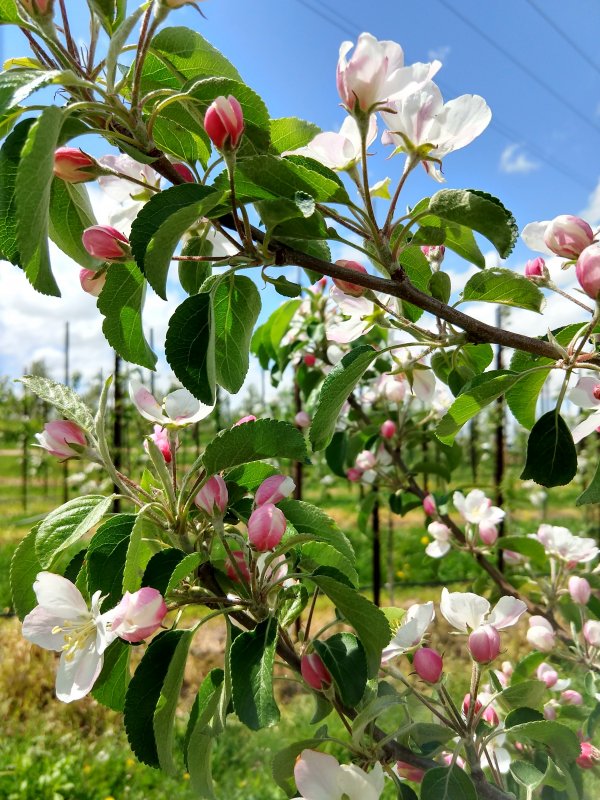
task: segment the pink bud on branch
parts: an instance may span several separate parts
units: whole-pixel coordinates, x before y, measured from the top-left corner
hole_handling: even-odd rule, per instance
[[[106,282],[106,271],[97,271],[86,269],[81,269],[79,276],[81,287],[87,293],[95,297],[99,296]]]
[[[231,580],[235,582],[240,582],[240,574],[248,584],[250,581],[250,573],[248,565],[246,561],[244,552],[240,550],[232,551],[232,555],[235,560],[236,568],[232,562],[228,559],[225,564],[226,573]]]
[[[415,652],[413,659],[413,666],[419,677],[426,682],[434,684],[438,682],[443,671],[443,660],[440,654],[432,648],[422,647]]]
[[[35,435],[39,445],[49,453],[54,456],[61,459],[66,459],[74,457],[80,457],[82,449],[86,447],[87,443],[86,437],[81,428],[71,421],[63,420],[57,420],[45,424],[43,432]],[[76,444],[76,448],[71,446]]]
[[[257,490],[255,496],[255,503],[257,507],[268,503],[275,504],[288,497],[292,494],[295,488],[295,483],[292,478],[282,475],[273,475],[263,481]]]
[[[172,459],[172,455],[168,432],[160,425],[154,425],[154,433],[148,438],[152,439],[164,458],[166,463],[170,463]],[[148,449],[146,440],[144,440],[144,446],[146,450]]]
[[[541,280],[548,280],[549,274],[544,259],[540,257],[526,261],[524,272],[524,276],[534,281]]]
[[[231,95],[227,98],[221,96],[217,97],[207,110],[204,120],[204,127],[213,144],[217,149],[231,152],[238,148],[244,129],[243,112],[239,101]]]
[[[282,538],[286,528],[286,520],[282,511],[271,503],[267,503],[257,508],[251,515],[248,521],[248,536],[251,543],[257,550],[262,551],[271,550],[278,546]]]
[[[184,181],[190,183],[196,183],[196,178],[189,166],[182,162],[176,162],[172,164],[173,168]]]
[[[576,274],[578,282],[584,291],[595,300],[600,293],[600,244],[596,243],[585,248],[578,257],[576,264]]]
[[[470,634],[468,641],[468,648],[474,660],[479,663],[488,663],[495,659],[500,653],[500,635],[494,626],[490,625],[481,625]]]
[[[101,226],[97,225],[86,229],[82,236],[82,241],[85,248],[88,253],[99,260],[112,262],[119,261],[123,261],[130,257],[131,252],[128,239],[112,226]]]
[[[383,422],[380,429],[380,434],[382,438],[390,440],[394,437],[397,431],[397,426],[393,421],[388,419]]]
[[[334,278],[333,282],[339,290],[348,295],[358,297],[363,295],[367,290],[363,287],[345,280]],[[364,274],[367,274],[367,269],[358,262],[350,260],[339,260],[335,262],[338,266]]]
[[[194,500],[196,506],[206,514],[210,518],[214,518],[223,517],[226,511],[228,502],[228,491],[224,480],[219,474],[211,477],[197,494]]]
[[[585,248],[592,244],[594,238],[592,229],[586,221],[573,215],[560,215],[549,223],[544,234],[544,240],[547,247],[554,253],[559,256],[570,259],[576,259]]]
[[[302,428],[306,428],[310,427],[311,423],[311,419],[307,412],[303,411],[299,411],[294,417],[294,421],[297,427]]]
[[[102,173],[102,170],[97,168],[96,161],[90,156],[84,153],[79,148],[65,147],[55,150],[54,161],[54,176],[68,183],[73,184],[95,180],[98,175]]]
[[[423,509],[426,515],[430,517],[435,517],[437,514],[437,505],[434,496],[429,493],[423,500]]]
[[[301,674],[306,683],[312,688],[317,691],[321,691],[331,685],[332,677],[317,653],[313,653],[308,655],[304,655],[301,660]]]
[[[577,576],[570,576],[568,583],[568,588],[570,596],[574,603],[581,605],[587,605],[591,595],[591,588],[589,583],[585,578]]]
[[[53,6],[54,0],[20,0],[21,4],[30,16],[50,16],[53,12]]]
[[[140,642],[152,635],[161,625],[168,609],[161,594],[155,588],[145,587],[132,594],[127,592],[117,606],[110,614],[112,618],[111,627],[112,632],[125,640],[133,643]]]

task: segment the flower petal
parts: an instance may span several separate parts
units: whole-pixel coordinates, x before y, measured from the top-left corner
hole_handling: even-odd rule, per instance
[[[97,652],[95,645],[95,635],[89,637],[86,643],[82,648],[75,651],[70,660],[63,654],[60,661],[56,679],[56,694],[58,699],[64,702],[69,702],[80,699],[89,693],[101,671],[103,662],[103,656]]]
[[[574,427],[571,431],[574,443],[576,444],[584,438],[594,432],[600,425],[600,410],[598,410]]]
[[[475,629],[483,624],[490,607],[489,602],[484,598],[473,593],[449,592],[444,586],[442,593],[440,607],[441,613],[450,624],[458,630],[464,633],[468,633],[468,628]]]
[[[208,406],[201,403],[186,389],[178,389],[166,396],[165,401],[165,410],[169,420],[173,423],[181,425],[190,425],[203,419],[209,415],[213,410],[215,406]]]
[[[341,791],[338,785],[340,773],[340,765],[334,757],[317,751],[307,749],[302,751],[300,758],[295,762],[294,775],[297,787],[304,799],[308,800],[341,800]]]
[[[379,800],[384,787],[384,774],[381,766],[378,762],[372,771],[368,774],[357,765],[340,765],[339,786],[343,796],[347,795],[350,800]]]
[[[573,389],[568,392],[568,399],[576,405],[582,408],[587,409],[597,408],[600,404],[600,399],[595,397],[594,390],[600,386],[600,382],[597,378],[590,376],[580,377]]]
[[[47,571],[38,573],[33,588],[40,606],[50,613],[65,620],[74,620],[91,616],[80,592],[72,582],[61,576]]]
[[[511,596],[502,596],[495,606],[487,620],[487,624],[491,625],[499,630],[514,625],[526,610],[527,606],[523,601]]]
[[[450,542],[446,542],[435,540],[427,545],[425,551],[427,555],[433,558],[440,558],[444,556],[448,553],[451,548]]]
[[[41,606],[37,606],[23,619],[22,635],[29,641],[47,650],[61,651],[64,644],[64,637],[61,632],[53,633],[54,628],[61,625],[64,621],[64,616],[57,616],[52,612],[50,612]]]
[[[543,253],[547,255],[553,256],[554,254],[545,243],[544,237],[546,229],[551,221],[542,221],[540,222],[532,222],[525,226],[521,234],[521,238],[527,246],[531,250]]]
[[[131,399],[140,414],[147,420],[154,422],[164,423],[165,419],[161,406],[153,395],[136,379],[131,379],[129,386],[129,391]]]

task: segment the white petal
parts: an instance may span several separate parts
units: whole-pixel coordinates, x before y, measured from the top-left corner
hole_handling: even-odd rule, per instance
[[[52,614],[65,620],[76,620],[80,618],[90,617],[90,613],[80,592],[72,582],[61,576],[50,572],[42,571],[37,575],[33,586],[39,605]]]
[[[58,699],[64,702],[70,702],[81,698],[88,694],[101,671],[104,657],[96,651],[95,644],[95,637],[90,637],[83,648],[76,651],[72,659],[68,662],[64,653],[60,660],[56,681],[56,694]]]
[[[161,406],[153,395],[136,379],[131,379],[129,386],[129,390],[130,398],[140,414],[147,420],[154,422],[165,423],[165,418]]]
[[[435,540],[427,545],[425,552],[429,556],[433,558],[440,558],[444,556],[448,553],[452,546],[447,542]]]
[[[600,410],[593,413],[587,418],[577,425],[571,431],[574,443],[576,444],[584,438],[594,432],[600,425]]]
[[[430,403],[435,393],[436,383],[436,379],[432,370],[415,370],[413,373],[413,381],[412,392],[422,403]]]
[[[590,376],[580,377],[573,389],[568,392],[568,399],[576,405],[582,408],[587,409],[597,408],[600,404],[600,400],[594,396],[594,390],[600,386],[600,382],[597,378]]]
[[[442,593],[440,607],[442,614],[449,623],[458,630],[467,633],[469,628],[474,629],[482,625],[490,607],[486,599],[470,592],[464,593],[456,592],[450,593],[444,586]]]
[[[521,234],[521,238],[527,246],[529,248],[534,251],[543,253],[552,256],[555,254],[547,247],[544,240],[544,236],[546,229],[551,221],[543,221],[541,222],[532,222],[525,226]]]
[[[172,422],[182,425],[189,425],[199,421],[205,418],[213,411],[214,407],[202,404],[186,389],[179,389],[169,394],[165,399],[165,410],[167,415]]]
[[[354,765],[340,765],[339,786],[343,795],[347,795],[350,800],[379,800],[384,787],[384,777],[381,765],[377,763],[371,773],[368,774],[358,766]]]
[[[456,490],[453,494],[453,503],[456,509],[460,514],[464,516],[465,512],[465,506],[466,500],[463,494]]]
[[[53,613],[48,611],[41,606],[37,606],[23,619],[22,635],[29,641],[45,649],[57,651],[61,651],[64,644],[64,637],[62,633],[51,633],[56,626],[61,626],[65,620],[64,616],[57,616]]]
[[[502,596],[495,606],[486,622],[499,630],[514,625],[528,608],[524,602],[511,596]]]
[[[476,95],[464,95],[447,102],[434,121],[430,131],[431,142],[437,145],[433,154],[441,157],[449,152],[459,149],[467,145],[483,132],[491,120],[491,110],[483,98]]]
[[[294,770],[295,781],[298,789],[305,800],[341,800],[341,791],[338,786],[340,771],[340,765],[334,757],[326,754],[311,750],[304,750],[296,763]]]

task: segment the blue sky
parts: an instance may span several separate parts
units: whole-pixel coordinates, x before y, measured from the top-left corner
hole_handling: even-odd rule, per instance
[[[600,150],[600,56],[595,57],[600,21],[600,4],[595,0],[504,0],[501,4],[484,0],[432,0],[427,5],[393,0],[381,0],[368,4],[354,0],[207,0],[201,4],[206,20],[190,7],[172,14],[170,23],[195,27],[237,65],[246,82],[263,97],[273,116],[296,115],[314,121],[326,130],[337,129],[344,118],[335,87],[335,69],[340,42],[366,30],[381,38],[394,39],[404,46],[407,62],[440,58],[444,65],[436,79],[447,99],[463,93],[482,94],[494,112],[491,126],[471,145],[446,159],[444,169],[448,188],[474,187],[496,194],[513,212],[521,229],[528,221],[589,210],[590,222],[600,223],[600,164],[595,154]],[[32,358],[25,349],[57,362],[56,347],[43,314],[47,312],[58,332],[63,314],[82,317],[89,329],[93,305],[82,314],[79,299],[62,307],[52,300],[27,301],[20,276],[8,265],[2,270],[0,333],[4,354],[0,367],[14,375],[20,371],[23,360]],[[25,321],[36,314],[44,342],[8,328],[22,323],[4,312],[15,314],[11,288],[19,293],[18,305],[23,304]],[[380,157],[372,159],[374,179],[400,174],[401,159],[386,162],[380,145],[371,148]],[[25,54],[26,45],[12,29],[0,28],[3,58]],[[409,204],[440,187],[420,172],[410,183],[405,198]],[[81,0],[66,0],[80,35],[85,31]],[[520,244],[507,264],[517,269],[529,255]],[[464,269],[458,260],[448,263],[454,273]],[[535,10],[537,5],[562,35]],[[85,351],[75,363],[86,364]]]

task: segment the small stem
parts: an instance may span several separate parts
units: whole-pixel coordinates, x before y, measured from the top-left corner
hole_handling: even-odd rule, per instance
[[[564,298],[569,300],[577,305],[586,311],[592,314],[594,313],[594,310],[587,305],[558,287],[554,282],[550,282],[547,284],[547,288],[557,293]]]
[[[145,60],[156,25],[156,20],[151,25],[150,21],[154,4],[151,4],[143,15],[137,54],[134,71],[134,76],[132,84],[131,101],[131,107],[138,116],[140,111],[139,104],[139,99],[143,67]]]
[[[393,197],[391,201],[387,216],[383,228],[383,232],[385,236],[389,236],[391,229],[393,217],[398,200],[405,183],[410,173],[419,161],[415,156],[409,155],[406,160],[403,173],[401,177]]]
[[[59,2],[63,24],[65,39],[69,53],[71,54],[75,61],[79,62],[79,56],[75,42],[71,34],[69,22],[64,0],[59,0]]]
[[[363,197],[368,216],[374,227],[378,232],[377,223],[369,190],[368,179],[367,152],[367,139],[369,124],[369,117],[361,122],[357,121],[359,125],[361,140],[362,169],[363,189]]]
[[[311,605],[308,616],[305,628],[304,639],[302,650],[302,656],[305,652],[309,641],[309,635],[317,598],[319,594],[319,589],[317,586],[313,594]]]

